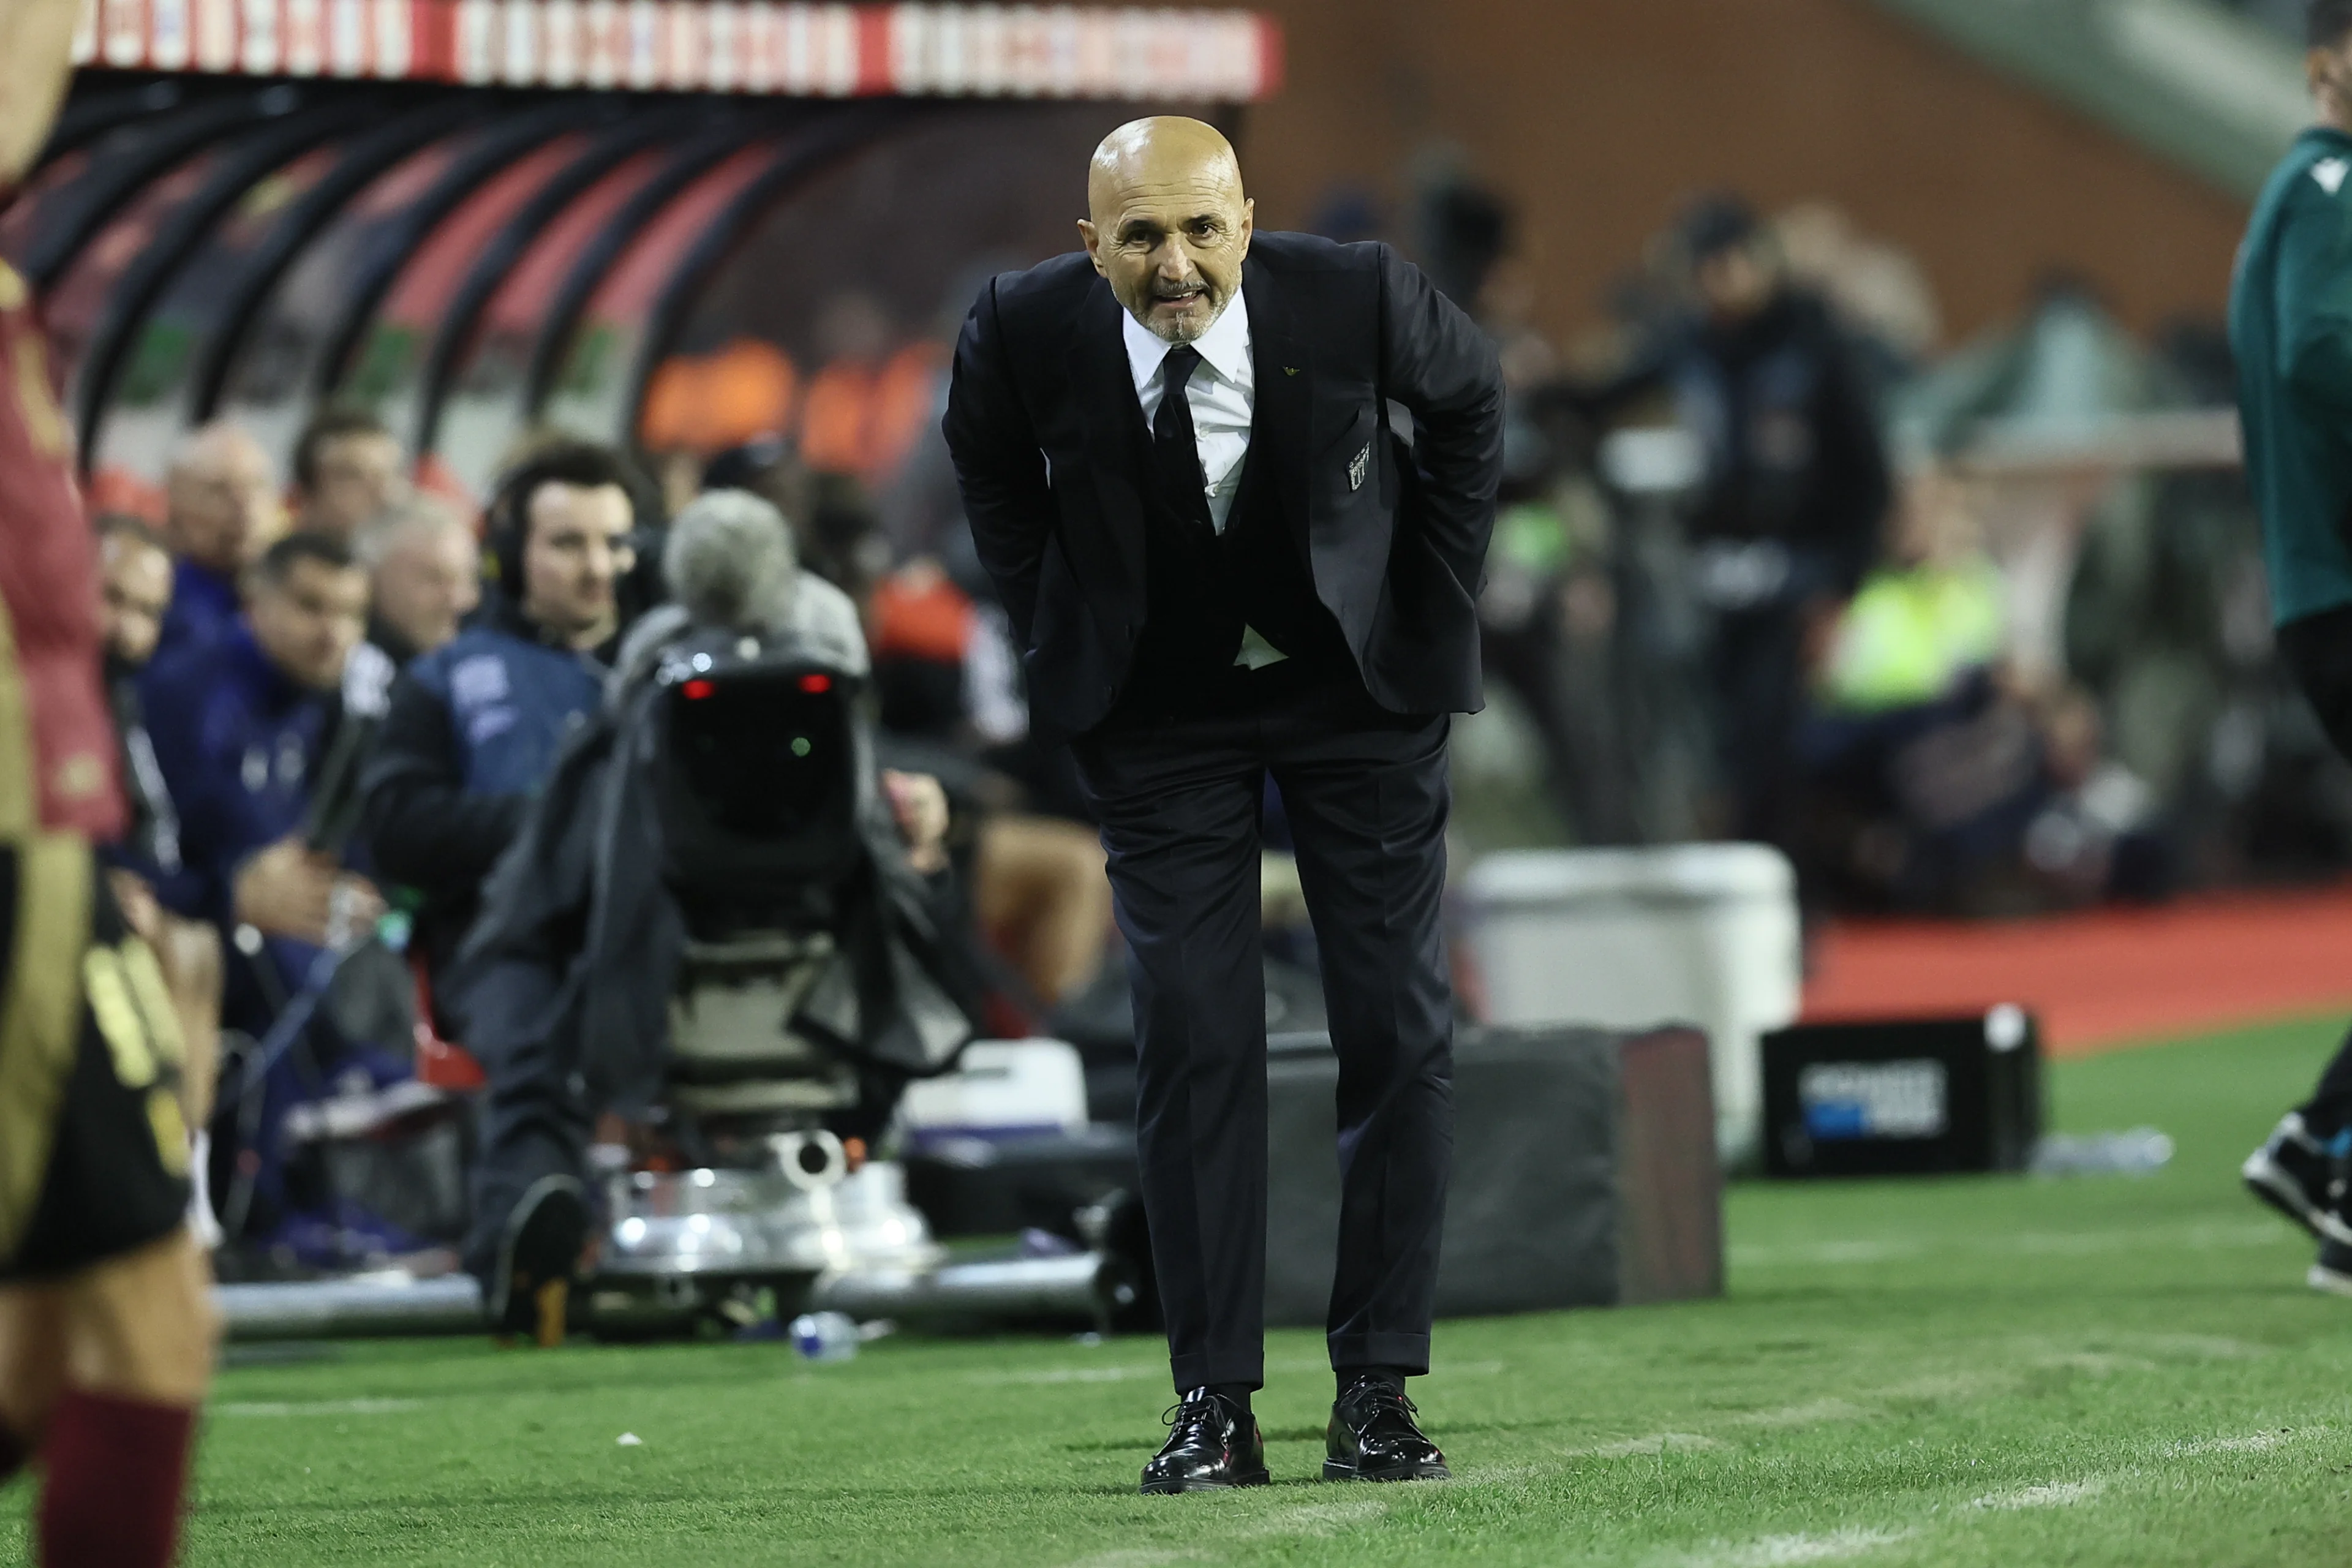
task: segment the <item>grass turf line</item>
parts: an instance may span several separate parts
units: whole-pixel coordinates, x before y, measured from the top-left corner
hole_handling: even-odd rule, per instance
[[[1169,1397],[1160,1347],[1147,1340],[884,1341],[847,1365],[805,1367],[782,1345],[496,1352],[478,1341],[348,1345],[331,1358],[226,1372],[204,1435],[189,1563],[835,1564],[1139,1568],[1192,1563],[1583,1564],[1750,1568],[1789,1563],[2252,1565],[2346,1561],[2352,1536],[2352,1306],[2303,1288],[2308,1247],[2236,1190],[2234,1164],[2317,1070],[2336,1025],[2273,1026],[2058,1065],[2053,1071],[2053,1121],[2063,1131],[2158,1124],[2178,1140],[2174,1166],[2155,1177],[1746,1185],[1730,1194],[1731,1294],[1724,1301],[1442,1324],[1436,1371],[1413,1390],[1461,1479],[1452,1485],[1379,1488],[1314,1483],[1329,1393],[1317,1334],[1276,1333],[1260,1411],[1278,1485],[1248,1493],[1148,1500],[1132,1494]],[[25,1487],[0,1497],[0,1559],[21,1548]]]

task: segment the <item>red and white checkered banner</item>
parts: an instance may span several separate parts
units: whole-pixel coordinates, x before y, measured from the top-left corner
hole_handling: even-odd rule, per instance
[[[1280,83],[1280,33],[1271,20],[1245,11],[1138,10],[1046,5],[786,4],[758,0],[87,0],[74,59],[89,67],[232,75],[394,79],[554,89],[581,88],[809,96],[1031,97],[1250,101],[1269,96]]]

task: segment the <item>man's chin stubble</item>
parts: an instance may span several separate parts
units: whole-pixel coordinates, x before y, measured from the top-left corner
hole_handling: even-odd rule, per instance
[[[1188,315],[1161,321],[1153,319],[1149,313],[1139,320],[1154,336],[1171,345],[1179,346],[1195,342],[1213,324],[1219,312],[1212,310],[1204,320]]]

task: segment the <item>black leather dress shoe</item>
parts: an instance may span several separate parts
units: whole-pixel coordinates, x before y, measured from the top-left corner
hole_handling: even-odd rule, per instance
[[[1140,1489],[1146,1495],[1222,1489],[1268,1484],[1262,1433],[1254,1416],[1242,1414],[1230,1403],[1203,1388],[1189,1391],[1166,1417],[1171,1428],[1168,1440],[1143,1470]]]
[[[1350,1384],[1336,1404],[1327,1432],[1327,1455],[1322,1472],[1325,1480],[1379,1480],[1451,1479],[1442,1451],[1417,1428],[1417,1407],[1402,1393],[1378,1377],[1361,1377]]]
[[[562,1344],[570,1317],[571,1289],[593,1221],[581,1183],[567,1175],[550,1175],[532,1184],[509,1216],[486,1303],[496,1333],[502,1338],[528,1333],[542,1347]]]

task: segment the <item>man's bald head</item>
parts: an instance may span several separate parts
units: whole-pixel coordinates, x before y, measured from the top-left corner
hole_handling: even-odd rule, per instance
[[[188,435],[174,451],[166,480],[167,516],[166,541],[175,552],[224,575],[236,575],[279,531],[280,518],[274,466],[259,444],[241,427],[217,421]]]
[[[1130,121],[1112,131],[1098,145],[1089,164],[1088,196],[1091,218],[1100,226],[1133,189],[1192,184],[1205,189],[1227,187],[1237,200],[1244,193],[1237,156],[1223,134],[1204,121],[1179,116],[1155,116]]]
[[[1120,301],[1144,326],[1171,344],[1193,342],[1213,324],[1239,288],[1255,216],[1233,148],[1215,128],[1194,119],[1160,115],[1132,121],[1113,131],[1098,146],[1088,169],[1089,217],[1078,225],[1089,253]]]

